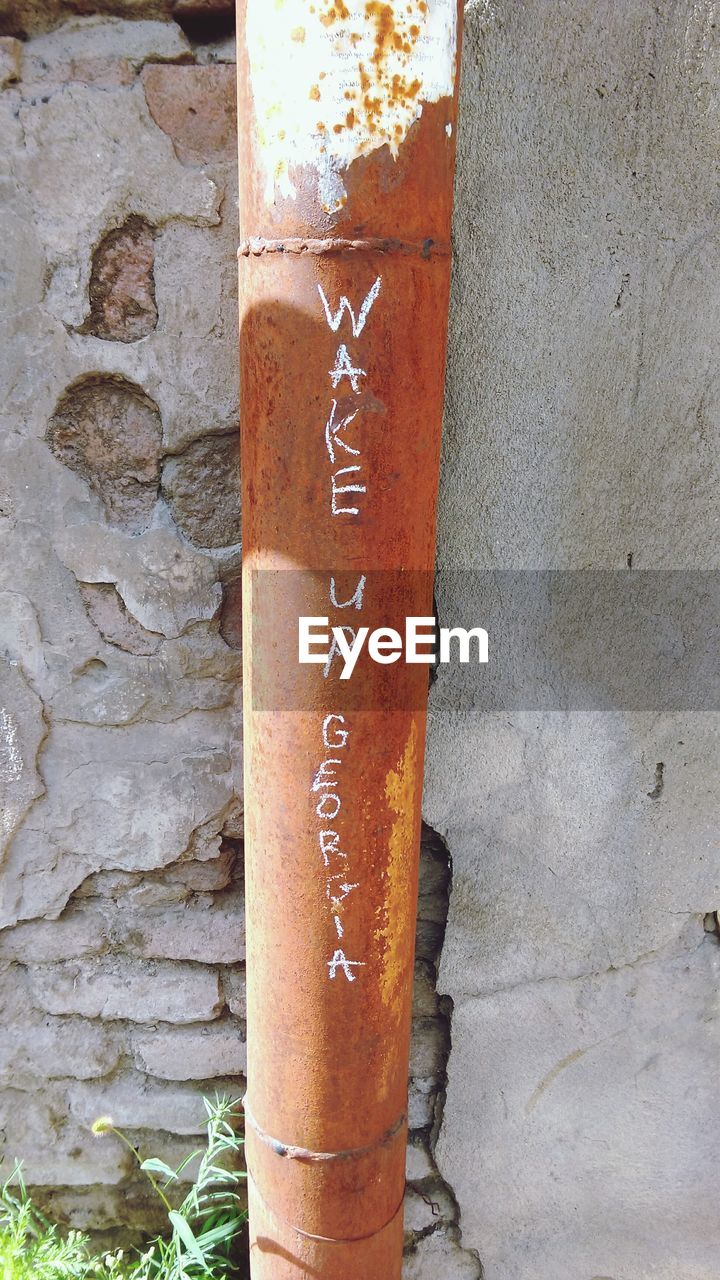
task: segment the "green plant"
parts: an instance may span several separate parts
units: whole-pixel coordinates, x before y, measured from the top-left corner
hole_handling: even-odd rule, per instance
[[[237,1103],[225,1098],[219,1098],[213,1103],[204,1098],[207,1115],[207,1139],[205,1148],[192,1152],[175,1170],[158,1158],[140,1161],[140,1166],[165,1207],[171,1231],[168,1237],[157,1236],[132,1268],[132,1280],[226,1280],[233,1272],[233,1256],[246,1215],[238,1200],[237,1187],[246,1175],[235,1167],[242,1142],[232,1123],[238,1119]],[[175,1210],[166,1193],[186,1167],[198,1157],[200,1162],[193,1186]],[[96,1134],[112,1132],[137,1156],[135,1148],[123,1132],[114,1126],[111,1119],[102,1116],[92,1127]]]
[[[72,1229],[65,1236],[30,1201],[19,1164],[0,1189],[0,1280],[228,1280],[238,1273],[233,1260],[246,1216],[238,1197],[238,1185],[246,1175],[236,1168],[242,1141],[233,1127],[238,1118],[237,1104],[224,1097],[213,1102],[203,1099],[207,1114],[207,1138],[205,1148],[192,1152],[175,1170],[157,1158],[141,1160],[129,1138],[107,1117],[100,1117],[92,1126],[96,1135],[113,1134],[129,1147],[165,1208],[168,1219],[169,1235],[155,1237],[141,1254],[132,1257],[121,1250],[113,1254],[92,1252],[90,1238]],[[174,1209],[167,1191],[179,1185],[181,1172],[197,1158],[200,1164],[193,1185],[178,1207]]]
[[[124,1276],[122,1252],[112,1255],[92,1255],[88,1238],[73,1229],[63,1237],[58,1228],[34,1207],[27,1193],[20,1166],[16,1165],[9,1179],[0,1186],[0,1280],[117,1280]]]

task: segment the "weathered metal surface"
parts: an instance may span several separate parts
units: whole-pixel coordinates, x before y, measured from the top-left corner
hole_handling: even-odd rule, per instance
[[[456,0],[405,0],[401,3],[239,0],[240,246],[248,992],[247,1158],[250,1177],[251,1261],[253,1280],[397,1280],[401,1268],[407,1088],[427,666],[404,671],[405,696],[394,702],[385,695],[388,667],[355,671],[352,698],[335,673],[278,661],[280,618],[326,613],[332,624],[380,625],[399,613],[430,614],[449,285],[449,248],[461,4]]]

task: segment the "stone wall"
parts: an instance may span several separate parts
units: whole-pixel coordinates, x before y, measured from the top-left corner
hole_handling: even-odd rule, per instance
[[[235,86],[234,45],[213,20],[190,24],[191,40],[174,21],[64,16],[59,8],[17,5],[0,41],[3,220],[3,307],[0,499],[0,789],[0,986],[4,1028],[0,1048],[0,1151],[5,1162],[21,1157],[33,1195],[51,1214],[117,1245],[162,1222],[126,1148],[90,1134],[92,1119],[108,1112],[140,1150],[177,1164],[203,1128],[202,1094],[243,1094],[245,1065],[241,765]],[[429,1280],[439,1267],[470,1280],[479,1274],[477,1261],[458,1247],[457,1204],[438,1174],[432,1154],[441,1113],[449,1039],[447,1010],[436,994],[436,968],[447,912],[449,864],[443,844],[428,828],[424,833],[412,1050],[406,1219],[408,1280]]]

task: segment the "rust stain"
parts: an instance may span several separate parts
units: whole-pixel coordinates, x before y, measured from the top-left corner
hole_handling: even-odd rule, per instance
[[[380,985],[380,992],[384,1005],[398,1012],[402,1004],[408,957],[407,939],[412,932],[413,895],[408,891],[408,869],[412,861],[418,779],[418,764],[417,757],[418,735],[417,725],[414,720],[403,754],[396,768],[387,773],[385,795],[390,810],[396,815],[388,841],[388,858],[385,878],[384,925],[377,933],[378,941],[384,944],[384,962]]]
[[[320,15],[320,21],[324,26],[329,27],[338,21],[342,21],[350,18],[350,12],[343,0],[335,0],[335,2],[325,14]]]
[[[407,13],[416,20],[408,24],[407,19],[397,19],[392,6],[382,0],[365,0],[365,18],[374,25],[374,47],[370,59],[370,68],[361,63],[358,67],[360,86],[359,95],[348,89],[342,94],[346,101],[352,102],[352,119],[335,122],[329,127],[337,135],[363,121],[372,136],[382,132],[382,120],[387,106],[406,108],[416,100],[422,87],[419,78],[411,79],[396,70],[392,75],[387,62],[391,54],[396,68],[398,55],[407,67],[421,33],[418,16],[427,13],[427,6],[420,0],[416,4],[407,6]],[[328,28],[351,17],[349,10],[342,0],[336,0],[325,13],[319,14],[319,21]],[[344,32],[352,47],[362,42],[361,32]],[[386,139],[394,144],[401,138],[403,131],[393,128]],[[309,96],[314,100],[319,100],[317,86],[313,84]]]

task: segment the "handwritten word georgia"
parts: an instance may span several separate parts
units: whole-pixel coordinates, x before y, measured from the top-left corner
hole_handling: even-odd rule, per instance
[[[322,825],[318,832],[319,847],[324,867],[326,896],[338,940],[343,939],[344,927],[342,918],[345,902],[351,893],[360,887],[359,882],[353,882],[350,855],[341,848],[341,835],[338,821],[342,808],[341,780],[339,772],[344,764],[342,753],[346,751],[350,732],[345,726],[345,716],[329,713],[324,719],[322,729],[323,747],[330,752],[338,752],[324,758],[315,772],[311,790],[318,798],[314,810]],[[363,967],[364,962],[348,959],[342,947],[338,945],[331,960],[327,962],[329,979],[334,979],[339,968],[350,983],[355,980],[354,968]]]

